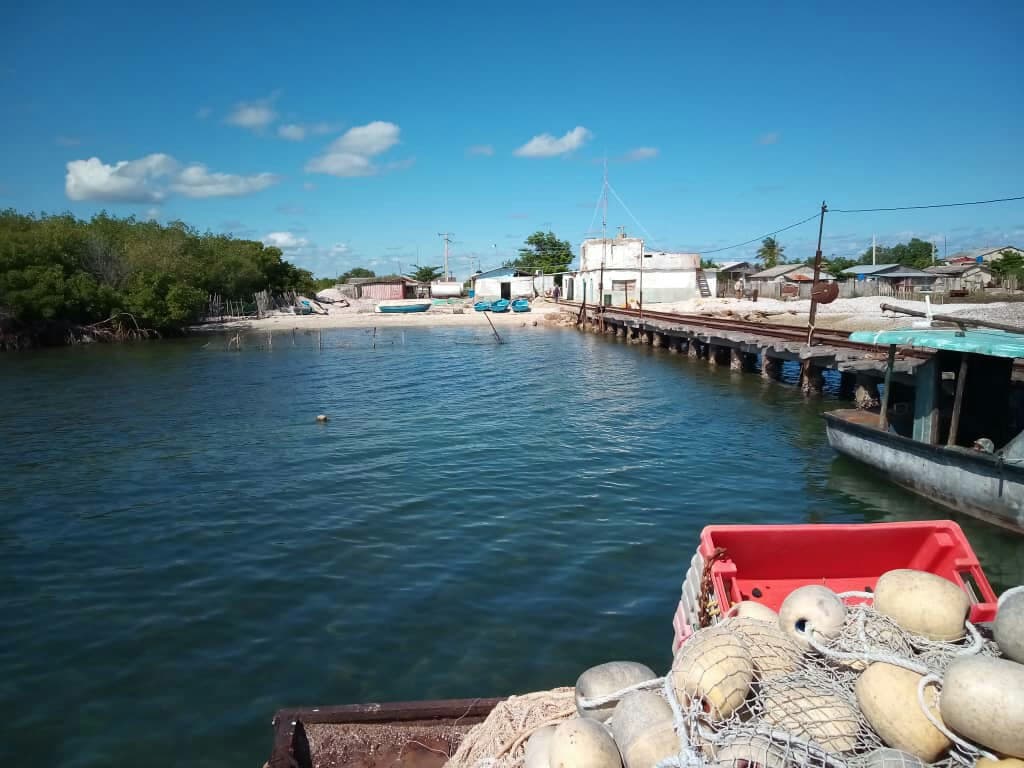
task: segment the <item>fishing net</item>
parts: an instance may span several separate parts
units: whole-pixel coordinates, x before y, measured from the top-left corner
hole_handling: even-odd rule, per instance
[[[497,705],[483,722],[475,726],[468,732],[455,753],[446,764],[446,768],[516,768],[523,764],[523,746],[531,734],[548,724],[556,724],[577,714],[574,688],[557,688],[552,690],[510,697]]]
[[[607,696],[580,700],[580,706],[589,710],[620,699],[630,690],[655,687],[671,706],[679,750],[658,762],[658,768],[953,768],[973,768],[978,758],[990,754],[950,732],[940,721],[937,704],[943,673],[956,658],[976,654],[999,656],[998,647],[966,622],[964,638],[954,641],[935,641],[908,633],[892,619],[872,609],[870,593],[844,593],[848,613],[839,631],[831,639],[809,631],[808,648],[797,644],[776,623],[752,618],[730,617],[699,630],[682,644],[666,677],[643,683]],[[908,702],[935,731],[933,735],[942,745],[931,763],[887,746],[858,703],[856,682],[872,664],[888,665],[912,672],[916,689]],[[516,768],[522,765],[522,746],[531,733],[544,724],[560,722],[576,714],[570,689],[557,689],[561,696],[538,711],[542,700],[519,701],[530,697],[515,697],[479,726],[487,732],[477,737],[473,730],[448,766],[452,768]]]

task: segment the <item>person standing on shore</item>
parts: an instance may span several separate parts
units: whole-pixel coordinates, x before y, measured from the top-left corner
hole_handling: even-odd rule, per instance
[[[743,284],[741,278],[737,278],[734,284],[734,289],[735,295],[737,299],[743,299]]]
[[[561,290],[559,284],[555,284],[552,289],[552,296],[557,304],[561,294]]]

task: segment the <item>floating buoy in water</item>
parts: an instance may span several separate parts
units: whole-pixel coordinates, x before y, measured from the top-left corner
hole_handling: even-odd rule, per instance
[[[328,416],[324,414],[321,414],[316,417],[316,421],[319,423],[325,423],[329,421],[329,420]]]

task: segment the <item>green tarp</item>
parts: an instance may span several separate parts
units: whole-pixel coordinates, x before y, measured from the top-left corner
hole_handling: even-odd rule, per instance
[[[962,333],[956,329],[921,328],[913,329],[874,331],[856,331],[849,336],[851,341],[881,345],[898,345],[940,350],[971,353],[1010,358],[1024,358],[1024,334],[1017,334],[999,330],[971,329]]]

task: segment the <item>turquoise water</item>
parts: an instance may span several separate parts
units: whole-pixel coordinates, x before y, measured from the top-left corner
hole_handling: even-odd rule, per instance
[[[259,765],[270,754],[272,713],[277,707],[395,699],[498,695],[571,683],[586,666],[614,658],[636,658],[662,670],[670,662],[671,620],[685,568],[702,525],[714,522],[851,522],[943,517],[947,514],[833,455],[824,440],[820,411],[835,403],[805,400],[792,389],[654,350],[569,331],[523,328],[507,333],[508,344],[496,346],[487,330],[325,331],[322,354],[313,336],[247,337],[240,352],[225,352],[223,339],[82,348],[5,356],[0,361],[0,602],[4,623],[0,655],[0,702],[6,718],[0,756],[46,766],[157,765]],[[999,587],[1024,581],[1020,540],[963,520],[990,577]],[[332,416],[326,427],[314,423],[318,412]]]

